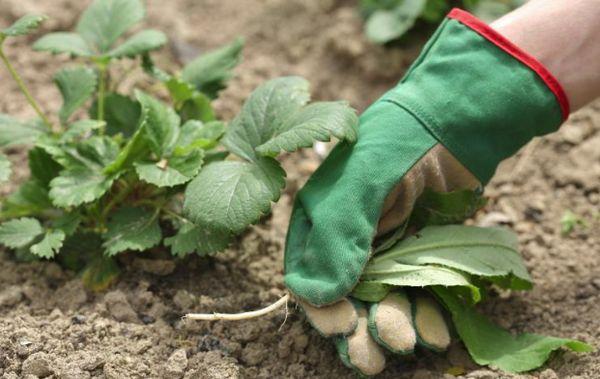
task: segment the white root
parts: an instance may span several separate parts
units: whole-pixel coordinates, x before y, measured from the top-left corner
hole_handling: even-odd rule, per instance
[[[274,303],[264,308],[258,310],[247,312],[232,314],[221,313],[203,314],[202,313],[196,314],[187,314],[182,318],[186,319],[208,321],[224,320],[228,321],[232,321],[245,320],[259,317],[267,314],[274,311],[285,305],[287,309],[287,303],[289,299],[289,294],[287,294]]]

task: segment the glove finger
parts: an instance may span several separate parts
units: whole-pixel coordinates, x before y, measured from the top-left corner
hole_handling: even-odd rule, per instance
[[[380,373],[385,367],[386,360],[384,351],[371,336],[368,329],[368,314],[365,308],[361,307],[358,311],[358,323],[354,333],[347,337],[341,337],[336,340],[336,348],[341,359],[346,366],[366,376],[371,376]]]
[[[403,291],[389,293],[383,300],[372,305],[369,312],[369,330],[372,336],[378,343],[394,353],[405,355],[413,352],[417,339],[415,330],[413,326],[412,308],[411,304],[406,295]]]
[[[414,299],[413,307],[414,305],[414,324],[419,344],[431,350],[438,352],[446,351],[451,341],[449,330],[439,306],[435,300],[429,297],[419,296]]]
[[[328,337],[343,335],[350,335],[356,329],[358,321],[358,315],[356,310],[352,303],[346,298],[343,299],[334,304],[322,307],[316,307],[299,299],[298,302],[302,307],[311,325],[323,336]]]

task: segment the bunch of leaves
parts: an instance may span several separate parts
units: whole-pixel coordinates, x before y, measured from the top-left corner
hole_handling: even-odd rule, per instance
[[[419,200],[405,230],[417,227],[419,231],[388,246],[379,249],[366,268],[359,284],[353,292],[353,296],[364,301],[378,302],[396,287],[423,288],[433,293],[450,313],[455,329],[476,362],[483,365],[490,365],[508,372],[522,372],[541,367],[553,351],[564,346],[579,352],[592,351],[590,346],[578,341],[526,333],[515,336],[490,321],[474,308],[485,296],[489,285],[510,290],[528,290],[532,288],[532,281],[518,250],[518,242],[515,234],[504,228],[484,228],[453,224],[472,214],[485,203],[476,191],[458,191],[446,194],[427,192]]]
[[[399,39],[419,23],[436,25],[441,22],[450,9],[455,6],[467,9],[486,22],[491,21],[514,9],[523,4],[525,0],[394,0],[361,0],[359,5],[362,16],[365,20],[365,33],[370,40],[379,44],[384,44]]]
[[[278,199],[285,184],[285,173],[275,158],[281,153],[312,146],[315,141],[328,141],[331,137],[351,141],[356,140],[358,120],[354,110],[343,102],[310,102],[309,84],[300,77],[285,77],[268,81],[253,92],[229,126],[216,118],[211,102],[226,85],[240,59],[243,43],[241,39],[199,56],[178,72],[168,73],[154,65],[150,53],[167,43],[163,33],[153,30],[142,30],[126,38],[128,30],[142,20],[145,12],[141,0],[95,0],[78,21],[75,32],[57,32],[41,37],[33,46],[35,50],[69,55],[86,64],[64,67],[53,77],[64,103],[54,118],[45,115],[0,47],[0,57],[38,115],[36,119],[24,121],[0,113],[0,149],[17,146],[27,147],[31,177],[1,201],[0,217],[0,244],[15,250],[21,259],[56,258],[70,268],[82,270],[85,283],[96,289],[106,288],[119,272],[114,256],[127,251],[146,251],[164,245],[177,257],[193,253],[202,255],[215,253],[226,248],[234,236],[269,212],[272,203]],[[138,87],[127,93],[117,91],[119,80],[113,77],[124,70],[119,63],[130,59],[145,79],[145,91]],[[45,16],[26,16],[0,32],[0,41],[34,31]],[[0,153],[0,180],[8,180],[11,174],[9,159]]]

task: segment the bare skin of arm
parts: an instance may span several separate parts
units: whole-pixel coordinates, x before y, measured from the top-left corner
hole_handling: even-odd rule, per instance
[[[571,111],[575,111],[600,96],[600,0],[532,0],[523,6],[492,23],[492,27],[515,44],[539,60],[561,83],[570,101]]]

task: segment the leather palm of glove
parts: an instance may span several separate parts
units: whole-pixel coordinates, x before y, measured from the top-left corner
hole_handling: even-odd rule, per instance
[[[453,10],[434,35],[398,86],[387,93],[361,116],[358,141],[354,145],[339,143],[296,197],[286,242],[285,261],[285,283],[303,307],[311,324],[325,336],[336,336],[338,350],[344,363],[365,375],[377,375],[385,366],[384,349],[403,354],[410,353],[418,343],[437,351],[445,350],[451,340],[439,306],[432,298],[418,295],[411,299],[402,291],[393,292],[377,304],[364,304],[347,297],[357,283],[372,253],[372,242],[375,237],[397,229],[410,214],[415,201],[426,187],[438,192],[475,188],[488,182],[500,161],[510,156],[534,137],[556,130],[569,113],[567,98],[558,82],[540,63],[465,11]]]

